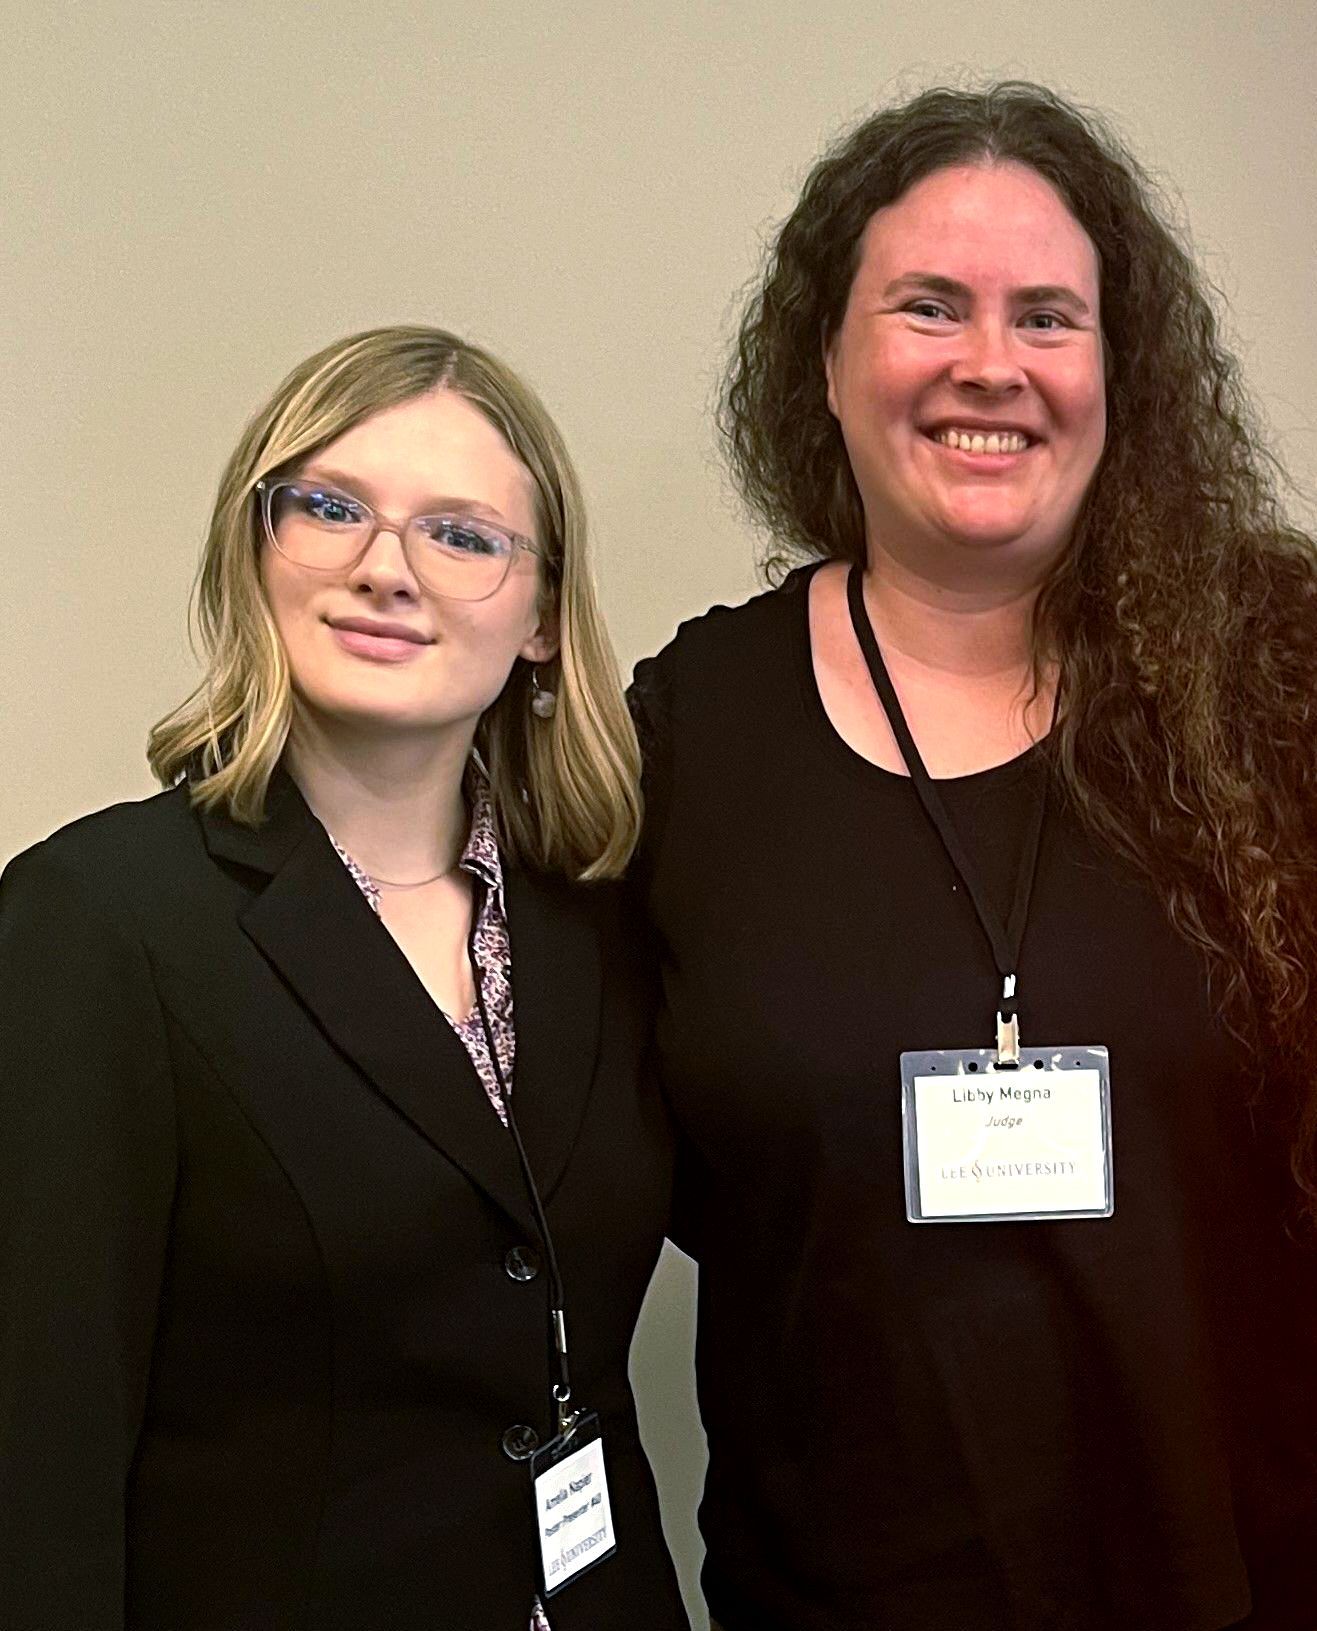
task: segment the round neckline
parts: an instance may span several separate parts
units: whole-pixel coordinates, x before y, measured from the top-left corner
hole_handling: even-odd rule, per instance
[[[798,606],[791,633],[797,688],[811,743],[823,758],[852,778],[874,786],[913,787],[908,771],[894,771],[870,761],[849,745],[835,727],[823,702],[814,667],[810,630],[810,600],[813,577],[828,561],[817,561],[800,570]],[[998,764],[957,776],[932,778],[939,789],[975,788],[996,777],[1006,783],[1027,772],[1040,756],[1047,738],[1041,738],[1017,756]]]

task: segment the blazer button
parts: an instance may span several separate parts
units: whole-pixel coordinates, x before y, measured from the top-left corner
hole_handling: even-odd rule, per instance
[[[501,1442],[502,1450],[506,1457],[515,1462],[521,1462],[530,1458],[539,1446],[539,1436],[530,1425],[520,1424],[509,1427],[503,1434]]]
[[[511,1248],[505,1255],[504,1266],[507,1276],[514,1281],[523,1283],[533,1281],[540,1273],[540,1263],[538,1253],[532,1248],[519,1245]]]

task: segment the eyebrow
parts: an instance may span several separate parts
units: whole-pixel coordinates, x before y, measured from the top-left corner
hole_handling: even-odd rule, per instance
[[[889,283],[883,292],[883,299],[889,299],[908,290],[918,289],[963,300],[971,299],[973,291],[965,284],[938,274],[917,271],[903,275]],[[1067,306],[1077,314],[1086,317],[1091,315],[1089,306],[1074,290],[1060,284],[1041,284],[1017,288],[1011,292],[1012,299],[1023,304],[1047,303]]]
[[[448,495],[428,497],[414,514],[420,515],[458,512],[486,517],[505,527],[512,525],[497,508],[477,499]],[[374,498],[375,491],[369,481],[314,462],[310,467],[299,472],[301,478],[323,482],[344,488],[350,493]]]

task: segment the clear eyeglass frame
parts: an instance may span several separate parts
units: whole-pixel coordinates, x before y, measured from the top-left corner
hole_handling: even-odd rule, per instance
[[[529,538],[505,526],[454,511],[423,511],[404,517],[386,515],[346,489],[329,482],[313,482],[301,477],[290,476],[272,480],[262,478],[255,483],[254,493],[258,499],[265,536],[278,553],[303,570],[327,574],[351,572],[365,556],[381,532],[390,531],[399,539],[406,557],[416,576],[435,597],[475,604],[493,597],[505,584],[518,550],[544,560],[544,549]],[[369,516],[369,526],[361,546],[338,563],[318,565],[289,554],[279,541],[272,508],[280,490],[307,486],[349,501]],[[506,537],[512,546],[504,560],[498,581],[478,594],[454,594],[450,588],[436,588],[429,573],[423,568],[425,546],[412,543],[417,522],[454,518]]]

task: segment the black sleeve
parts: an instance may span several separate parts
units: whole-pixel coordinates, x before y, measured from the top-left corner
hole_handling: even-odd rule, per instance
[[[661,838],[666,822],[673,781],[673,751],[667,652],[638,663],[627,695],[641,748],[644,815],[641,839],[627,879],[636,916],[649,924],[656,966],[662,967],[663,948],[649,909],[649,896]],[[693,1153],[678,1126],[672,1215],[667,1235],[686,1254],[698,1260],[698,1198],[701,1186],[696,1180]]]
[[[143,1414],[175,1173],[173,1098],[164,1023],[145,951],[130,914],[103,883],[46,844],[15,859],[0,880],[0,1621],[7,1631],[116,1631],[124,1625],[125,1489]]]
[[[627,697],[641,750],[644,817],[640,841],[628,877],[638,897],[648,893],[661,834],[666,823],[672,776],[672,749],[668,686],[664,654],[637,663]]]

